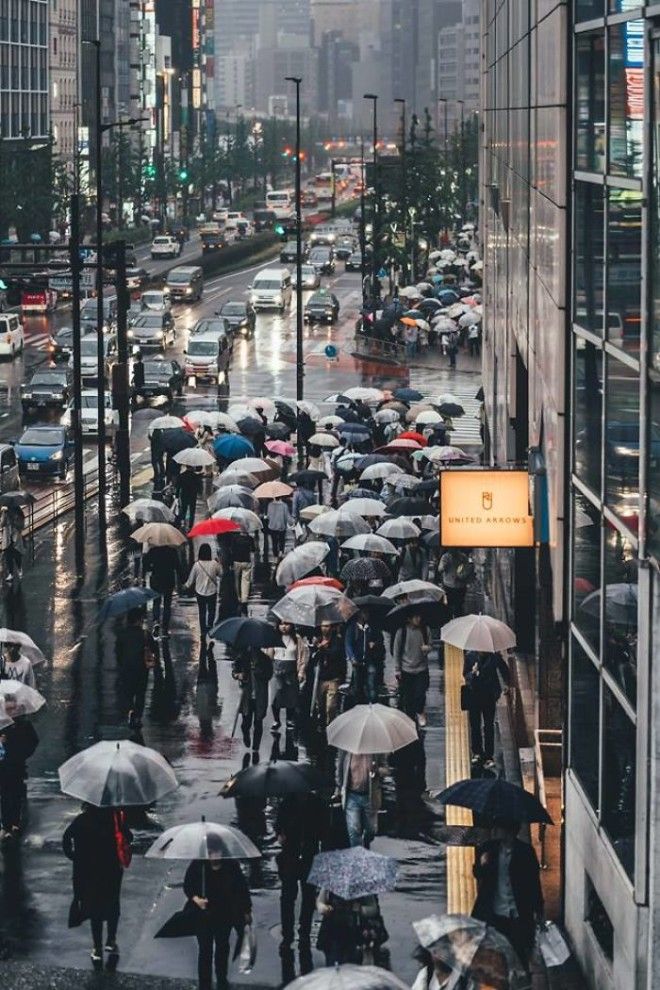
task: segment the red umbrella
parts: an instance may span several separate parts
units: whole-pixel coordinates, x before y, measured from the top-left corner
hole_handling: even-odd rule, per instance
[[[423,447],[427,446],[428,442],[427,438],[420,433],[415,431],[408,431],[402,433],[398,435],[397,439],[406,439],[415,441]]]
[[[242,531],[240,527],[236,522],[228,519],[220,518],[205,520],[195,525],[188,533],[189,538],[205,536],[220,535]]]
[[[319,575],[302,578],[298,580],[288,587],[287,593],[297,588],[313,585],[334,588],[342,592],[345,586],[336,578]]]

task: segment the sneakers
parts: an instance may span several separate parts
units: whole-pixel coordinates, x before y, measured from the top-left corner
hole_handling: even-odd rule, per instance
[[[473,767],[481,765],[482,759],[481,755],[477,754],[474,754],[471,759],[471,763]]]
[[[91,951],[90,956],[91,960],[95,967],[102,966],[103,961],[103,957],[101,952],[94,947]]]
[[[280,730],[281,728],[281,722],[279,718],[273,721],[271,729],[272,732],[276,732]]]
[[[483,765],[484,769],[491,770],[496,769],[496,764],[493,758],[486,759]]]
[[[427,717],[425,712],[423,712],[418,715],[418,727],[423,728],[427,726]]]
[[[113,955],[119,955],[119,949],[117,943],[107,943],[104,948],[106,953]]]

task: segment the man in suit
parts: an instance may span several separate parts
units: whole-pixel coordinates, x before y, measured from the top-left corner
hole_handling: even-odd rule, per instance
[[[539,864],[533,846],[517,839],[518,824],[502,826],[495,830],[495,837],[477,848],[474,871],[477,882],[477,896],[472,915],[497,929],[509,940],[524,966],[528,967],[530,955],[534,944],[536,923],[543,918],[544,907]]]

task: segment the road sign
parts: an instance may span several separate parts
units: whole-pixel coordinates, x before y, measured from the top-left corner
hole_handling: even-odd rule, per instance
[[[71,272],[65,272],[49,276],[49,288],[60,293],[71,293],[73,289]],[[80,275],[80,284],[81,290],[93,290],[96,285],[96,272],[91,270],[83,270]]]

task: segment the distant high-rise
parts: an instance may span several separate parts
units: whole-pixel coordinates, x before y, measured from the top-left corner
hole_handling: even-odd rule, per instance
[[[0,17],[0,107],[0,133],[3,139],[31,138],[36,139],[47,138],[49,134],[48,89],[48,0],[25,0],[21,6],[19,19],[18,4],[12,4],[12,14],[8,16],[8,3],[3,4],[5,16]]]
[[[77,38],[78,25],[77,0],[60,0],[56,5],[51,4],[49,33],[50,123],[53,139],[53,151],[60,160],[73,167],[76,144],[78,43]]]

